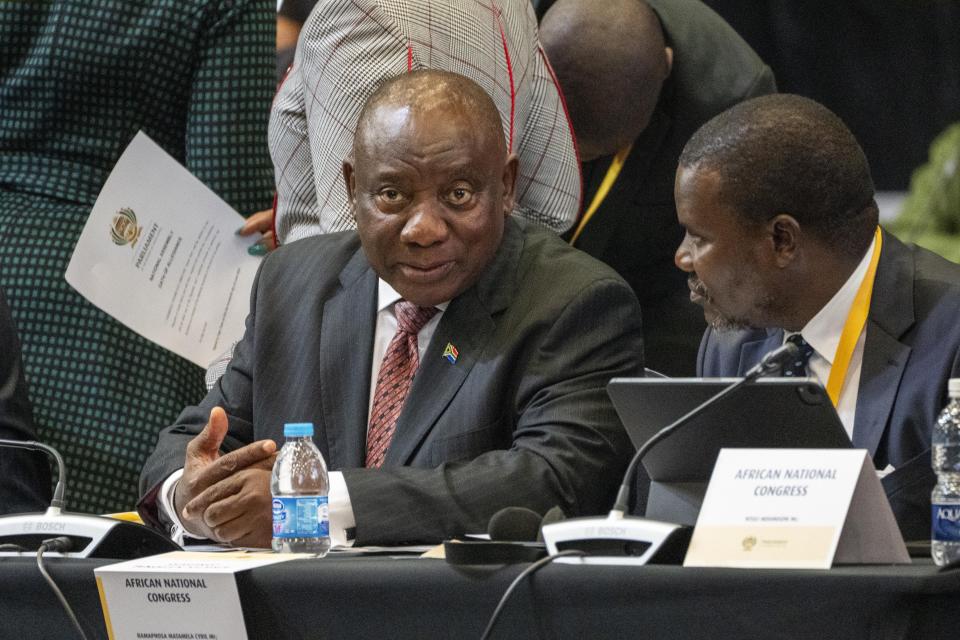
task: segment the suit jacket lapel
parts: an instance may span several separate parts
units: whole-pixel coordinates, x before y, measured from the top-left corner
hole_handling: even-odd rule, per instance
[[[782,329],[770,329],[766,338],[743,343],[741,347],[740,359],[738,367],[737,374],[741,376],[749,369],[758,363],[766,353],[782,345],[784,333]]]
[[[319,358],[321,362],[321,393],[325,431],[330,457],[329,463],[331,470],[364,466],[366,430],[377,296],[377,278],[359,249],[340,274],[340,287],[327,301],[323,307]]]
[[[384,465],[391,466],[409,464],[424,439],[433,428],[462,385],[496,329],[493,316],[507,306],[512,298],[517,268],[523,245],[523,234],[518,224],[509,218],[505,228],[503,241],[491,265],[483,274],[475,285],[452,301],[444,313],[428,348],[424,355],[396,427],[396,431],[386,454]],[[442,355],[449,342],[460,352],[455,363],[451,363]]]
[[[395,434],[385,457],[385,465],[407,465],[425,438],[462,385],[493,332],[494,326],[487,310],[480,304],[475,295],[466,293],[451,303],[441,320],[419,367],[405,405],[397,422]],[[459,354],[455,363],[450,363],[442,354],[448,342],[457,348]]]
[[[911,350],[909,346],[902,344],[899,339],[915,321],[913,299],[914,266],[909,251],[889,234],[883,233],[883,246],[873,289],[861,370],[852,441],[857,448],[867,448],[872,456],[876,454],[877,448],[888,423],[894,400]]]

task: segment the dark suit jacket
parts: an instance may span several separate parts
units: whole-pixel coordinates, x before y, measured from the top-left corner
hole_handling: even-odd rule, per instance
[[[186,408],[175,425],[164,431],[140,478],[143,493],[183,465],[186,442],[202,428],[213,405],[225,407],[231,425],[224,449],[229,450],[263,437],[281,440],[284,421],[313,421],[316,441],[331,469],[343,471],[357,523],[358,544],[432,541],[486,529],[490,516],[503,507],[517,505],[543,512],[557,504],[570,515],[605,513],[632,450],[604,389],[610,377],[637,375],[643,370],[640,313],[634,294],[612,270],[566,245],[553,234],[510,220],[497,255],[476,284],[450,303],[421,362],[382,470],[363,468],[378,283],[353,231],[310,238],[284,246],[265,260],[254,287],[246,331],[224,376],[199,407]],[[453,365],[441,356],[448,342],[459,350],[459,358]]]
[[[16,440],[37,440],[33,426],[31,406],[27,396],[27,390],[22,367],[19,342],[4,294],[0,290],[0,438]],[[48,463],[45,454],[20,449],[0,448],[0,514],[43,511],[48,505],[51,497],[51,487]]]
[[[853,446],[869,450],[878,470],[891,464],[896,470],[881,481],[906,540],[930,538],[930,495],[935,479],[930,466],[930,441],[933,422],[947,401],[947,380],[960,375],[960,267],[926,250],[901,243],[886,232],[871,301],[853,431]],[[783,331],[779,329],[728,332],[706,331],[698,359],[698,374],[709,377],[741,375],[765,353],[783,342]]]
[[[692,374],[697,346],[705,325],[702,312],[689,301],[686,275],[674,266],[673,256],[684,234],[677,220],[673,189],[679,156],[690,136],[709,119],[743,100],[777,91],[772,72],[726,22],[698,0],[648,0],[662,22],[668,45],[674,49],[674,65],[650,124],[636,141],[616,183],[577,241],[576,246],[613,267],[633,287],[643,307],[648,366],[675,375]],[[583,164],[585,187],[584,207],[590,204],[613,158],[607,157]]]

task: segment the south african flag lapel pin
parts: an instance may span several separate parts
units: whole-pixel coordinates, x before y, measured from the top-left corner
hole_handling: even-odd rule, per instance
[[[459,354],[457,348],[453,344],[448,342],[443,352],[443,357],[447,359],[450,364],[455,364],[458,358]]]

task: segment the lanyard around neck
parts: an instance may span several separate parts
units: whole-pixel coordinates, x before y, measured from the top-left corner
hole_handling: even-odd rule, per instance
[[[838,406],[840,396],[854,350],[865,325],[869,311],[876,272],[882,245],[882,235],[879,225],[875,232],[875,244],[868,269],[858,290],[852,306],[848,314],[832,364],[826,388],[828,394],[834,406]]]
[[[612,161],[598,189],[575,231],[571,237],[570,244],[574,245],[588,222],[605,199],[616,180],[632,148],[632,143],[617,152]]]

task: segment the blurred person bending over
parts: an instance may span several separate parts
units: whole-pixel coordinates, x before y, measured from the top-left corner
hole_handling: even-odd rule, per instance
[[[701,314],[687,298],[684,274],[673,265],[673,252],[683,235],[677,222],[672,183],[681,149],[693,132],[713,116],[744,99],[776,91],[772,73],[747,44],[718,16],[698,0],[608,0],[601,2],[559,0],[545,14],[540,26],[542,42],[561,84],[577,139],[585,182],[584,214],[569,237],[574,245],[612,266],[634,289],[642,306],[647,367],[672,375],[692,375],[699,338],[704,328]]]
[[[330,527],[333,543],[343,543],[353,531],[358,544],[431,542],[486,529],[490,515],[507,506],[523,506],[542,513],[558,504],[567,514],[597,514],[608,509],[631,448],[604,389],[611,377],[637,375],[643,370],[639,307],[631,290],[610,268],[565,244],[556,234],[512,216],[518,160],[508,149],[497,109],[487,93],[468,78],[430,69],[395,76],[374,93],[360,117],[353,151],[342,167],[358,230],[312,237],[285,245],[265,259],[253,289],[246,333],[224,375],[200,406],[187,408],[162,435],[141,476],[141,512],[151,523],[237,545],[269,546],[271,535],[270,467],[285,421],[312,421],[316,428],[314,439],[331,468]]]

